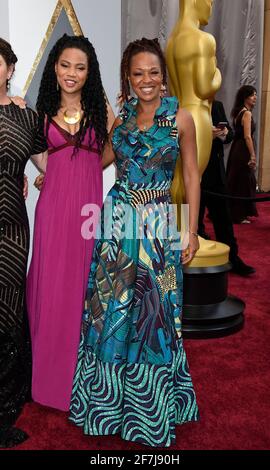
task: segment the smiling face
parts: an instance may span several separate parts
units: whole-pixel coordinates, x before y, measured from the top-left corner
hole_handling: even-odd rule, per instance
[[[66,48],[61,54],[55,66],[55,70],[57,78],[58,83],[61,89],[65,92],[70,94],[79,92],[82,89],[86,82],[88,74],[88,59],[86,53],[76,48]]]
[[[0,89],[1,93],[6,93],[7,87],[6,89],[7,79],[8,81],[11,77],[14,69],[14,65],[7,66],[7,64],[3,56],[0,53]]]
[[[159,99],[163,80],[160,61],[158,56],[152,53],[148,52],[141,52],[134,55],[131,60],[129,74],[130,83],[135,94],[143,101],[153,101]]]

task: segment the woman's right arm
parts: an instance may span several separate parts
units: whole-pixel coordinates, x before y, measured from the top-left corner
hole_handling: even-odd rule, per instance
[[[44,174],[46,171],[47,162],[48,158],[48,151],[45,151],[45,152],[31,156],[31,160],[32,162],[40,172]]]
[[[103,169],[107,168],[115,159],[115,155],[112,144],[112,136],[115,128],[122,124],[122,120],[118,117],[117,117],[114,122],[109,134],[108,141],[105,145],[104,148],[102,156],[102,163]]]

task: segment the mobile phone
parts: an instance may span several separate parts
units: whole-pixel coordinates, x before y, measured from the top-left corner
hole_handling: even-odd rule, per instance
[[[216,127],[222,130],[223,129],[229,124],[226,122],[219,122]]]

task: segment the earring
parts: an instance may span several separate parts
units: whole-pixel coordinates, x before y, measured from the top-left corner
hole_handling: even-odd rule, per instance
[[[128,87],[127,85],[128,91],[128,99],[130,99],[131,98],[133,93],[134,93],[132,88],[131,85],[129,77],[127,77],[127,83]]]
[[[163,97],[166,95],[167,91],[166,85],[163,84],[161,87],[160,92],[160,96]]]
[[[56,87],[58,93],[59,91],[59,84],[57,80],[57,84]]]

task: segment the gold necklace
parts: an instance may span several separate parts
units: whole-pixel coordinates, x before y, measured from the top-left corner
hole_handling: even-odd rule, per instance
[[[63,118],[66,123],[70,125],[74,125],[78,123],[80,121],[81,117],[81,113],[80,111],[76,111],[76,113],[71,115],[68,114],[68,112],[70,111],[66,110],[63,113]]]

